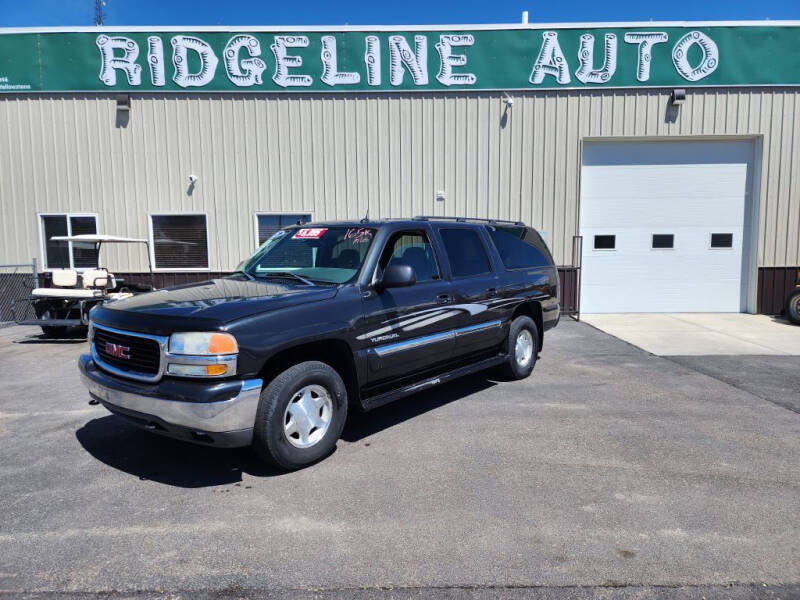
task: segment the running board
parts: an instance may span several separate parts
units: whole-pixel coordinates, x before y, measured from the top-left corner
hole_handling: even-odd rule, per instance
[[[40,326],[44,327],[77,326],[88,324],[83,322],[79,319],[30,319],[26,320],[18,320],[14,322],[18,325],[29,326]]]
[[[419,382],[385,393],[362,399],[362,405],[365,410],[372,410],[401,398],[458,378],[502,364],[508,360],[508,355],[498,355],[493,357],[437,375]]]

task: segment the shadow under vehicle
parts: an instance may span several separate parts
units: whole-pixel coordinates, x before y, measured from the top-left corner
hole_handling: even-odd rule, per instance
[[[13,301],[10,309],[17,325],[40,326],[45,336],[49,338],[60,338],[72,327],[83,328],[84,336],[88,328],[90,310],[98,305],[117,301],[137,294],[154,290],[152,265],[150,259],[149,240],[99,234],[82,234],[69,236],[52,236],[51,241],[70,242],[94,248],[98,257],[102,244],[144,244],[147,249],[148,264],[151,280],[151,285],[130,284],[116,277],[105,266],[80,271],[73,269],[53,269],[52,274],[52,287],[37,287],[31,290],[29,297]]]

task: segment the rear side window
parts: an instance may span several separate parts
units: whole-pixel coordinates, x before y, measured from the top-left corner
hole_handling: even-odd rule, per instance
[[[539,247],[542,243],[533,230],[526,227],[515,227],[491,226],[487,228],[504,265],[508,269],[518,269],[536,267],[549,266],[549,260]]]
[[[489,273],[491,271],[487,254],[478,234],[474,229],[441,229],[440,232],[451,267],[453,277],[466,277]]]

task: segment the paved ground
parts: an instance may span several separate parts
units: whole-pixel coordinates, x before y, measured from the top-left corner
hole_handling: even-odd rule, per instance
[[[547,338],[544,355],[531,379],[512,383],[474,376],[352,419],[333,457],[295,474],[278,474],[261,467],[246,451],[225,451],[187,445],[134,430],[100,408],[88,406],[74,364],[84,342],[43,343],[19,328],[0,330],[0,596],[50,598],[59,592],[100,593],[114,597],[169,597],[162,590],[183,590],[183,597],[412,598],[800,598],[800,414],[778,405],[772,391],[718,379],[723,366],[655,357],[584,324],[565,321]],[[797,374],[773,368],[780,389],[797,396]],[[765,370],[782,357],[761,357]]]
[[[800,328],[778,318],[764,315],[736,314],[703,314],[684,313],[680,314],[589,314],[580,316],[582,320],[601,330],[658,356],[684,355],[770,355],[795,356],[800,355]]]

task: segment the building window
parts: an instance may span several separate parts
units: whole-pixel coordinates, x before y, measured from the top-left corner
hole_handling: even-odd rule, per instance
[[[487,254],[483,244],[476,230],[470,229],[448,229],[440,229],[441,236],[450,265],[453,277],[467,277],[489,273],[491,270]]]
[[[41,214],[40,223],[43,251],[43,266],[45,270],[60,269],[95,269],[99,267],[98,255],[96,244],[92,243],[54,241],[50,238],[57,236],[68,236],[97,233],[97,216],[93,214]]]
[[[256,223],[256,242],[259,247],[265,242],[277,231],[285,227],[301,223],[307,223],[311,221],[311,214],[268,214],[258,213],[255,215]]]
[[[615,250],[615,235],[594,235],[594,250]]]
[[[652,234],[652,249],[674,249],[674,234]]]
[[[733,233],[711,233],[711,248],[733,248]]]
[[[201,270],[209,268],[208,249],[207,219],[205,214],[170,214],[166,215],[151,215],[151,249],[154,268],[164,270]]]

